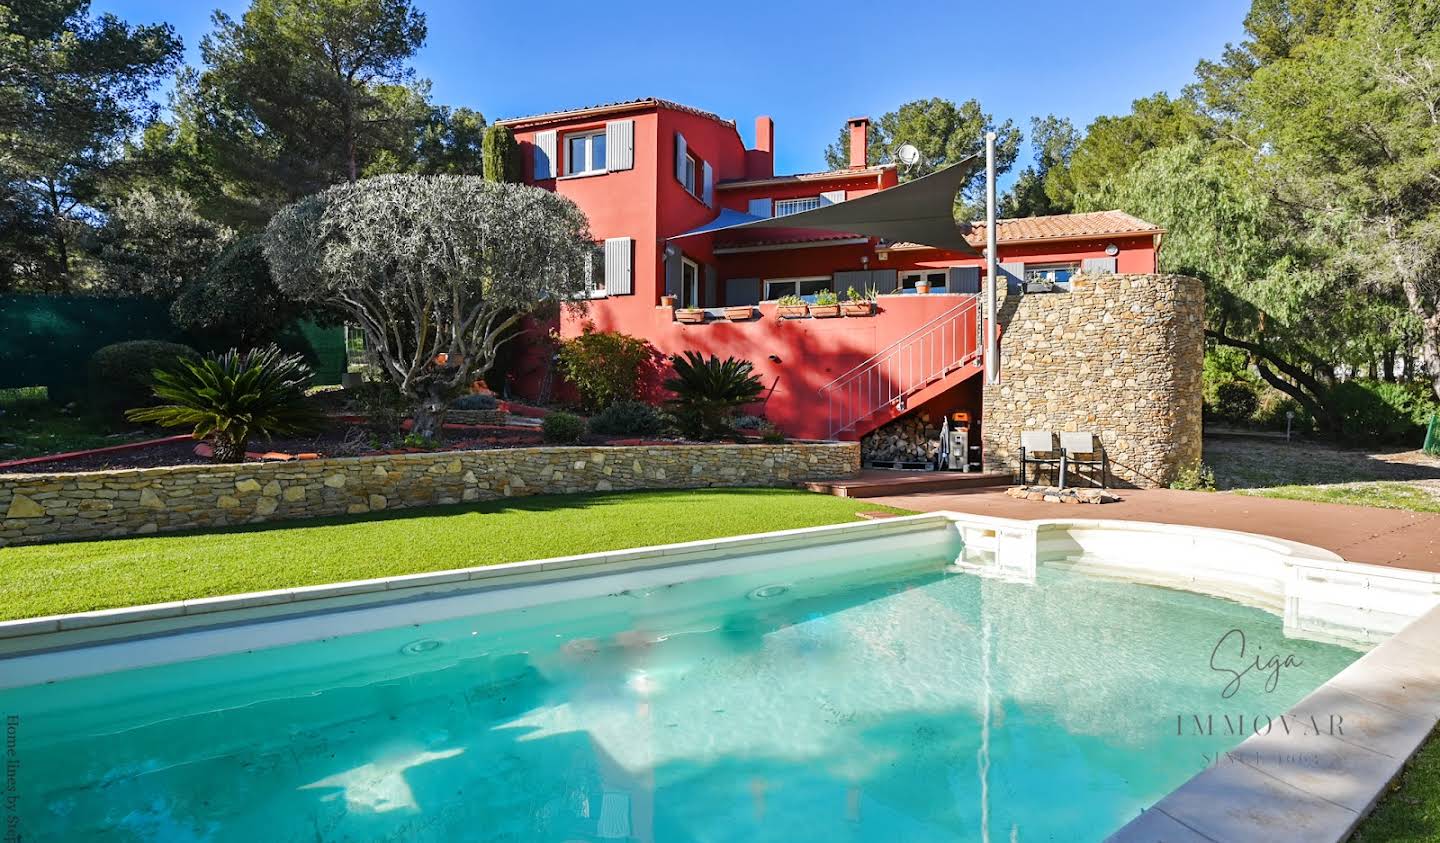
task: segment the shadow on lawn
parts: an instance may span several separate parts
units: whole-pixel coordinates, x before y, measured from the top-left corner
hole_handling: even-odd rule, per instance
[[[640,501],[647,503],[702,503],[704,497],[713,495],[742,496],[762,502],[766,499],[788,498],[801,493],[793,489],[740,487],[708,487],[696,489],[643,490],[562,495],[541,495],[457,504],[412,507],[361,514],[328,516],[171,531],[159,534],[81,539],[45,543],[56,544],[102,541],[119,541],[204,535],[219,535],[282,531],[286,530],[474,514],[501,514],[509,512],[541,513],[564,510],[589,511]]]
[[[1284,442],[1253,439],[1210,437],[1204,443],[1204,461],[1215,471],[1218,488],[1222,490],[1261,488],[1295,485],[1319,485],[1366,482],[1440,480],[1440,459],[1426,456],[1417,451],[1390,448],[1354,449],[1307,441]]]

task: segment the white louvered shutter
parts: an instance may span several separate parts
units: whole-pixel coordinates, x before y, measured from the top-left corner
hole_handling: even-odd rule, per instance
[[[606,155],[605,168],[610,171],[633,169],[634,163],[634,120],[621,120],[608,122],[606,126]]]
[[[773,204],[771,199],[767,198],[749,200],[748,209],[748,213],[753,216],[768,218],[772,216],[773,212]]]
[[[1113,257],[1105,257],[1103,258],[1087,258],[1082,260],[1081,272],[1087,274],[1115,274],[1117,270],[1117,259]]]
[[[633,245],[633,238],[609,238],[605,240],[604,249],[606,292],[610,295],[628,295],[633,293],[632,259]]]
[[[686,163],[688,152],[688,146],[685,137],[680,132],[676,132],[675,137],[676,165],[675,172],[677,180],[683,185],[686,179]]]
[[[705,204],[710,207],[714,207],[714,174],[713,169],[709,162],[702,162],[703,172],[703,184],[702,199]]]
[[[844,190],[838,190],[836,191],[828,191],[820,193],[820,205],[823,206],[840,203],[845,201],[846,195]]]
[[[555,177],[556,142],[557,138],[555,130],[549,130],[536,133],[534,140],[534,171],[533,176],[536,181]]]

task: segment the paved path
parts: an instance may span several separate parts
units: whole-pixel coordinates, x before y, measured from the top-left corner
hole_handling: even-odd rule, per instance
[[[919,511],[946,510],[1019,519],[1069,518],[1095,518],[1176,523],[1271,535],[1328,549],[1351,561],[1440,572],[1440,515],[1374,508],[1283,500],[1232,494],[1187,492],[1164,489],[1119,491],[1122,502],[1103,505],[1072,505],[1016,500],[1005,495],[1003,489],[986,488],[946,492],[932,492],[871,498],[874,502]]]

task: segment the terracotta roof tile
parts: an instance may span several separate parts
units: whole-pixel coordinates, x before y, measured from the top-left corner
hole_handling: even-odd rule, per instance
[[[1121,234],[1163,233],[1163,228],[1119,210],[1032,217],[998,220],[997,242],[1061,240]],[[985,222],[970,223],[966,241],[981,249],[986,243]],[[890,249],[920,249],[929,247],[913,243],[895,243],[890,245]]]
[[[596,112],[612,111],[645,106],[661,107],[692,114],[714,120],[727,126],[734,127],[734,121],[724,119],[714,113],[664,99],[649,97],[594,105],[519,117],[507,118],[495,122],[499,124],[511,124],[550,121],[558,119],[583,116]]]

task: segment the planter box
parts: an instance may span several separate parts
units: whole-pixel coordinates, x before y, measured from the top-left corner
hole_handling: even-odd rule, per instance
[[[861,301],[859,302],[846,302],[841,305],[843,312],[846,317],[861,317],[874,315],[874,303],[869,301]]]
[[[754,311],[752,307],[748,306],[733,306],[724,308],[724,313],[727,320],[734,321],[743,321],[750,320],[754,315]]]
[[[676,321],[686,324],[703,324],[706,320],[706,312],[702,309],[676,309],[675,314]]]
[[[834,318],[840,316],[840,307],[837,303],[836,305],[811,305],[809,309],[810,315],[815,318]]]
[[[808,305],[804,304],[798,305],[779,305],[777,308],[777,314],[778,318],[786,319],[803,318],[808,314]]]

